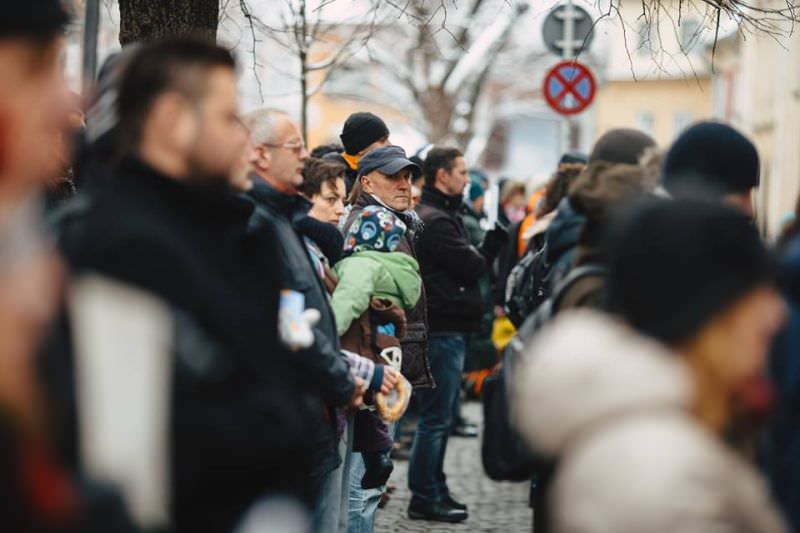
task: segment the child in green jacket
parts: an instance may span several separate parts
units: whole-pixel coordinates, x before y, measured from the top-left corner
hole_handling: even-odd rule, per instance
[[[369,308],[371,300],[376,298],[390,301],[404,311],[414,308],[420,298],[422,282],[417,261],[409,255],[395,250],[406,233],[406,225],[387,209],[377,206],[368,206],[356,217],[345,236],[344,257],[333,267],[338,279],[331,302],[340,338]],[[362,454],[366,469],[362,482],[362,488],[372,488],[385,484],[393,468],[388,456],[393,443],[386,425],[374,413],[363,411],[357,415],[354,433],[354,450]],[[383,332],[395,336],[393,330]]]

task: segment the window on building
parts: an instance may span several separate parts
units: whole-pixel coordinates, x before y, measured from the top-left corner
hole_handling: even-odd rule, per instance
[[[679,135],[687,128],[688,128],[692,121],[692,116],[690,112],[684,111],[677,111],[673,116],[673,139]]]
[[[692,17],[681,22],[680,27],[680,44],[682,51],[687,52],[693,49],[697,44],[699,42],[702,31],[702,26],[700,21]]]
[[[637,113],[636,122],[636,127],[641,131],[653,137],[655,126],[655,119],[653,113],[648,111]]]

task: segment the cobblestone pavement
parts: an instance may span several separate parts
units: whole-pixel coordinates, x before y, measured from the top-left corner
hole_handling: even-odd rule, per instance
[[[445,467],[449,487],[454,497],[469,506],[469,519],[461,524],[446,524],[408,519],[406,512],[410,497],[407,485],[408,463],[396,461],[391,481],[398,487],[387,507],[378,511],[375,533],[416,532],[434,533],[457,532],[499,532],[519,533],[531,531],[532,512],[528,505],[528,483],[495,483],[485,475],[481,464],[479,439],[450,438],[448,445]],[[470,402],[463,405],[464,416],[472,421],[479,421],[481,417],[480,403]]]

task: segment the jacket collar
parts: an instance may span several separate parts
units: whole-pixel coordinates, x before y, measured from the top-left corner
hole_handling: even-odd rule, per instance
[[[426,186],[423,189],[420,203],[435,207],[455,213],[459,211],[463,202],[463,195],[447,195],[434,187]]]
[[[192,217],[199,216],[206,220],[247,219],[253,211],[253,205],[248,201],[238,197],[225,181],[189,182],[177,180],[162,173],[138,158],[127,157],[120,162],[117,174],[120,184],[124,187],[152,197],[167,206],[169,209],[189,213]]]
[[[255,176],[252,179],[253,187],[247,192],[247,196],[259,206],[263,207],[274,213],[284,216],[290,220],[294,221],[306,216],[312,205],[312,203],[299,194],[289,194],[279,191],[267,183],[262,179]]]

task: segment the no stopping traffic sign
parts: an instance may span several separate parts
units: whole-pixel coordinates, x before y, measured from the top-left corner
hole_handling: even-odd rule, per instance
[[[594,77],[588,67],[573,61],[564,61],[552,68],[544,78],[543,93],[549,106],[558,113],[564,115],[573,115],[584,111],[593,101],[596,90],[596,83]]]

